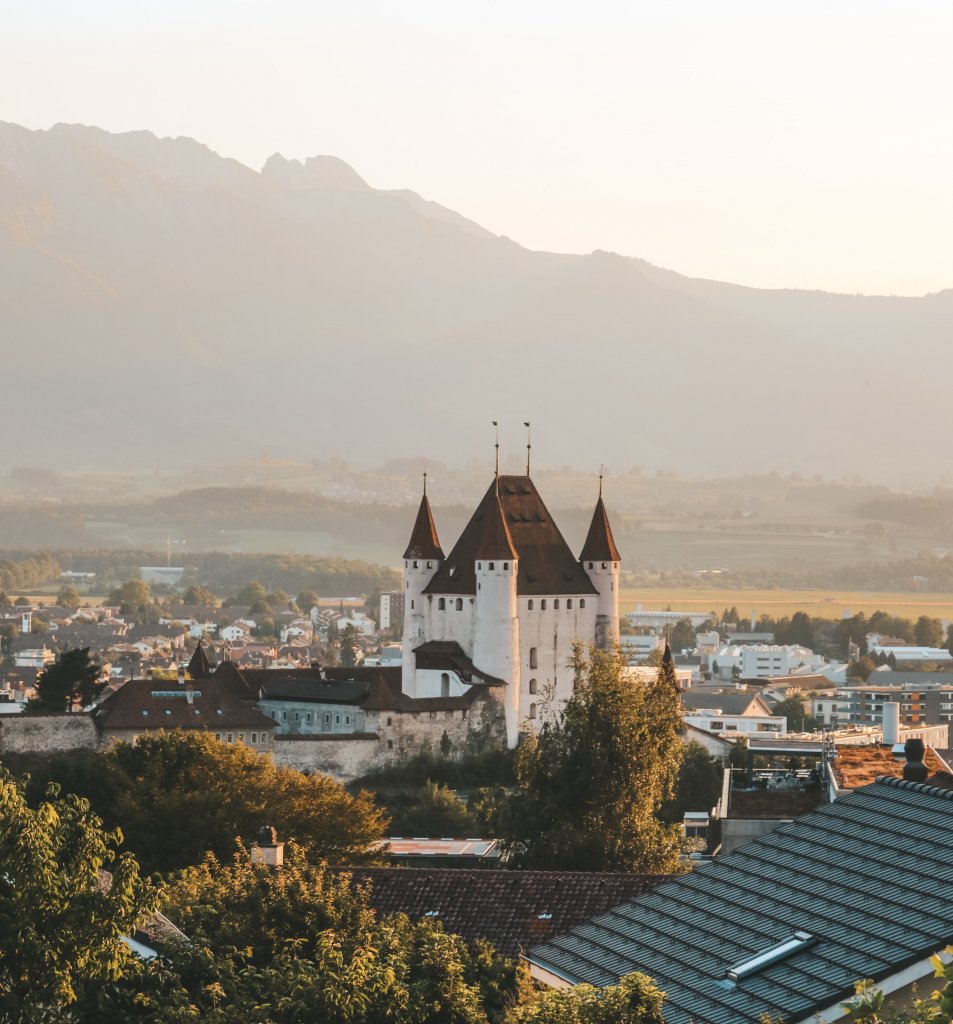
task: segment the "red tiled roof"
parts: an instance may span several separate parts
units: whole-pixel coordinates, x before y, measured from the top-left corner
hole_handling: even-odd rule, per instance
[[[415,920],[424,917],[441,920],[446,931],[457,934],[471,942],[486,938],[504,955],[513,956],[533,944],[548,939],[646,891],[672,876],[475,869],[347,868],[355,884],[371,883],[370,902],[379,914],[404,913]]]
[[[439,542],[428,498],[423,494],[409,543],[403,557],[407,559],[420,559],[443,560],[444,555]]]
[[[201,640],[197,645],[188,664],[188,670],[189,674],[193,680],[206,678],[212,674],[212,668]]]
[[[477,559],[516,559],[517,555],[510,532],[507,526],[499,496],[495,493],[488,502],[484,502],[474,515],[473,520],[479,524],[476,534],[475,555]]]
[[[606,561],[621,562],[621,557],[615,544],[605,505],[600,494],[580,557],[580,561]]]
[[[427,594],[475,595],[476,591],[475,563],[478,558],[487,557],[481,551],[488,518],[493,514],[497,503],[501,506],[504,526],[519,566],[517,577],[517,592],[522,595],[588,595],[596,593],[596,589],[558,530],[529,476],[500,476],[497,499],[497,482],[493,481],[457,542],[425,590]]]
[[[187,697],[188,687],[179,685],[177,680],[131,679],[100,703],[93,713],[95,723],[100,728],[144,731],[176,729],[218,731],[222,729],[245,728],[274,730],[274,721],[237,698],[213,676],[195,682],[191,703]]]

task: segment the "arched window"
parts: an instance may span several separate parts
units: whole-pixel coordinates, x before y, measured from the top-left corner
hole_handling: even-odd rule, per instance
[[[560,604],[559,599],[554,599],[554,610],[558,610],[560,606]]]
[[[495,563],[493,562],[489,562],[488,565],[488,570],[493,571],[495,568]]]
[[[450,678],[448,673],[441,673],[441,682],[440,697],[449,697],[450,693]]]
[[[504,562],[503,565],[503,570],[505,571],[509,570],[509,562]]]
[[[537,678],[531,678],[529,682],[529,694],[537,694]]]
[[[534,721],[537,717],[537,703],[531,703],[529,710],[529,718]]]
[[[568,597],[566,604],[567,610],[571,610],[573,606],[572,599]]]
[[[414,600],[411,600],[410,605],[412,611],[414,608]]]
[[[455,609],[459,611],[463,609],[463,598],[457,598],[455,602]]]
[[[540,603],[540,609],[542,610],[546,610],[547,608],[547,603],[546,599],[542,599]]]
[[[431,569],[432,567],[432,561],[427,561],[427,566],[426,564],[427,569]]]
[[[445,610],[446,604],[445,598],[438,598],[438,610]]]
[[[584,598],[580,598],[580,608],[583,609],[586,607],[586,602]]]
[[[482,564],[481,562],[477,562],[477,568],[478,570],[482,570]]]
[[[604,570],[607,569],[607,564],[606,562],[602,562],[601,564],[601,568]]]
[[[532,669],[536,669],[538,666],[537,652],[537,648],[531,647],[529,654],[529,667]]]
[[[588,564],[588,569],[593,569],[593,562],[590,561]]]
[[[418,562],[419,561],[415,560],[413,562],[413,567],[414,569],[418,568]]]
[[[534,608],[534,600],[529,598],[528,603],[528,610],[533,610]]]

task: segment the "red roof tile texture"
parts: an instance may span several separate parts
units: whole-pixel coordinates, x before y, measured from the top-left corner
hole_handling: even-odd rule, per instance
[[[572,552],[555,524],[530,477],[505,475],[499,478],[499,494],[495,478],[459,539],[425,590],[427,594],[475,595],[476,591],[475,564],[478,558],[507,556],[482,554],[488,549],[484,543],[488,520],[497,515],[495,505],[499,503],[507,536],[514,552],[511,557],[518,558],[517,591],[520,595],[591,595],[596,593],[595,587]]]
[[[404,913],[413,918],[440,919],[446,931],[458,934],[470,942],[485,938],[506,956],[514,956],[529,946],[556,935],[646,891],[672,876],[662,876],[574,872],[514,871],[475,869],[347,868],[356,884],[371,883],[370,903],[381,914]]]

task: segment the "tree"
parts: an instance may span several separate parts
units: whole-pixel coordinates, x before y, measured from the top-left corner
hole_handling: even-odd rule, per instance
[[[359,631],[355,625],[348,623],[341,633],[339,641],[341,664],[346,667],[352,667],[357,665],[359,649]]]
[[[848,678],[866,681],[875,668],[874,661],[867,655],[861,657],[850,665],[847,672]]]
[[[267,589],[259,582],[253,581],[242,588],[234,598],[225,604],[249,605],[250,606],[259,603],[267,603],[268,593]]]
[[[120,833],[103,831],[101,822],[90,810],[88,802],[73,795],[60,800],[55,786],[35,811],[28,806],[22,789],[0,768],[0,999],[4,1020],[60,1020],[59,1010],[74,1003],[86,986],[119,981],[134,958],[122,937],[133,933],[138,922],[155,908],[156,892],[140,878],[134,858],[118,852]],[[111,883],[101,870],[106,866],[111,874]]]
[[[98,755],[111,785],[98,809],[104,818],[121,827],[128,843],[146,870],[170,871],[198,862],[209,851],[219,857],[228,857],[237,835],[250,842],[259,828],[267,824],[296,839],[312,856],[325,858],[335,863],[357,863],[367,859],[372,842],[383,837],[386,819],[365,791],[353,796],[327,775],[307,775],[273,764],[269,758],[240,744],[223,744],[204,733],[175,731],[141,736],[135,745],[116,744]]]
[[[789,731],[794,732],[812,731],[816,727],[816,723],[812,716],[805,711],[805,700],[801,690],[795,688],[787,691],[786,697],[774,706],[772,713],[777,716],[786,717]]]
[[[56,601],[57,606],[74,610],[80,607],[82,601],[81,596],[77,588],[71,585],[68,585],[61,588],[57,594]]]
[[[681,710],[672,657],[668,648],[654,682],[646,686],[629,678],[621,651],[576,646],[572,663],[576,688],[559,715],[544,721],[538,736],[530,735],[516,753],[516,794],[502,807],[497,826],[504,848],[516,866],[563,870],[659,872],[677,870],[680,839],[677,827],[661,823],[657,815],[663,803],[672,797],[683,747],[677,733],[681,725]]]
[[[70,711],[77,699],[82,707],[87,707],[105,688],[105,681],[100,680],[101,666],[92,660],[87,647],[67,650],[58,655],[56,661],[42,672],[36,681],[36,695],[28,704],[27,710],[35,713]]]
[[[214,607],[219,604],[219,600],[213,592],[201,585],[193,584],[187,588],[182,599],[184,605],[197,605],[210,607]]]
[[[680,652],[685,649],[694,650],[696,642],[696,632],[690,620],[686,618],[677,621],[672,629],[669,641],[671,648],[675,651]]]
[[[135,578],[129,580],[110,592],[108,599],[111,604],[118,604],[124,611],[134,613],[139,611],[151,602],[151,591],[149,585],[140,579]]]
[[[516,1008],[507,1020],[507,1024],[665,1024],[662,1010],[665,997],[652,979],[642,973],[632,973],[621,978],[618,984],[600,988],[587,984],[545,992],[528,1005]]]
[[[693,740],[685,744],[674,797],[663,806],[661,814],[665,821],[676,823],[681,822],[688,811],[708,811],[717,803],[722,791],[724,769],[721,760],[711,755],[699,742]]]
[[[945,636],[941,620],[923,615],[917,619],[914,629],[915,643],[919,646],[938,648],[943,646]]]
[[[320,599],[316,591],[309,589],[305,589],[300,592],[295,600],[295,603],[300,611],[306,615],[310,613],[311,609],[319,605]]]

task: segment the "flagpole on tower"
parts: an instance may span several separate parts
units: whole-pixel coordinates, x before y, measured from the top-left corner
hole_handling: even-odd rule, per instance
[[[500,440],[499,425],[498,421],[491,421],[495,429],[495,475],[497,491],[499,491],[500,457]]]
[[[529,421],[524,421],[524,425],[527,429],[527,450],[526,473],[528,478],[530,475],[530,466],[531,444],[531,426]]]

